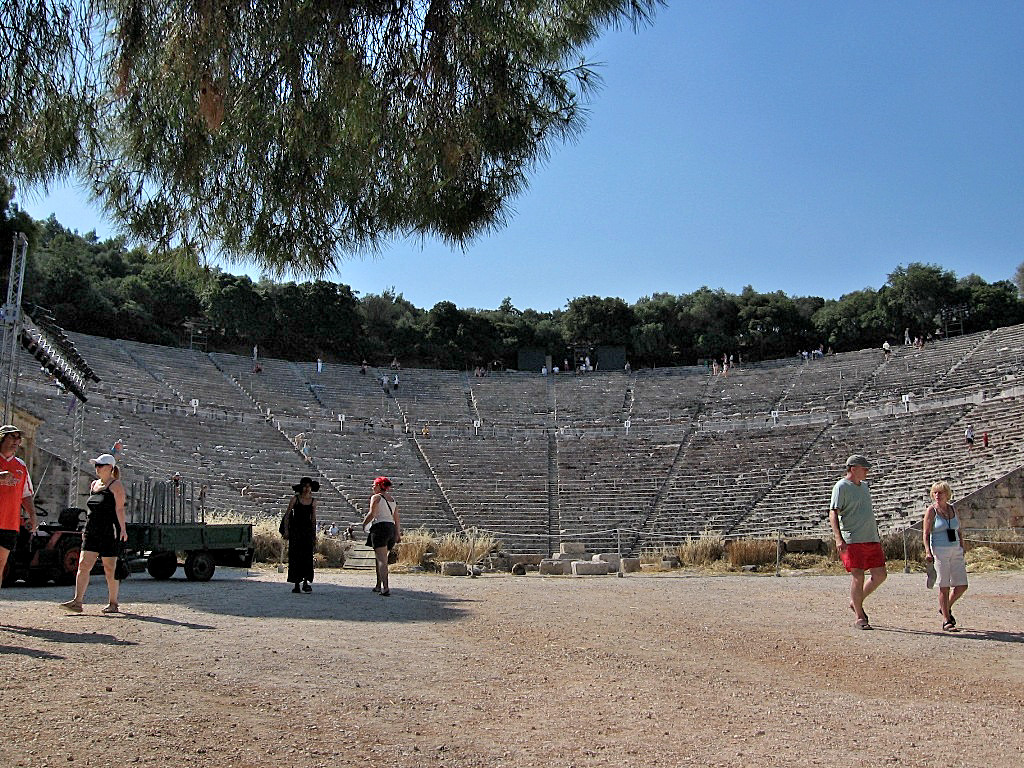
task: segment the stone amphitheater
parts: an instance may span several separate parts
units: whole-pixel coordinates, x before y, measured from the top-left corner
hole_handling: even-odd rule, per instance
[[[895,348],[888,360],[876,349],[807,360],[774,361],[713,376],[702,366],[553,376],[508,371],[480,378],[458,371],[402,369],[399,389],[384,392],[379,377],[389,371],[331,364],[318,373],[316,364],[264,359],[258,374],[247,357],[68,334],[102,381],[89,390],[81,464],[121,439],[125,484],[180,475],[192,489],[206,484],[205,509],[255,517],[279,515],[298,476],[319,477],[321,521],[353,522],[361,515],[373,476],[385,473],[395,479],[406,528],[424,526],[439,533],[476,528],[493,532],[509,552],[542,554],[574,540],[597,552],[620,546],[623,552],[680,541],[711,530],[727,537],[772,535],[828,537],[828,494],[850,452],[862,452],[873,458],[872,491],[883,529],[899,528],[918,518],[933,480],[947,478],[961,499],[984,499],[1016,478],[1024,460],[1024,325],[940,341],[921,349]],[[26,352],[21,362],[18,407],[38,417],[36,477],[49,476],[54,500],[72,448],[71,398],[46,379]],[[980,438],[969,452],[962,437],[968,422]]]

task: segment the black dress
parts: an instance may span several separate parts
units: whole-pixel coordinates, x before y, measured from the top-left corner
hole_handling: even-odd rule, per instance
[[[116,513],[116,503],[112,491],[108,488],[103,488],[92,493],[87,501],[88,515],[84,533],[82,549],[86,551],[96,552],[102,557],[116,557],[119,553],[118,539],[120,532],[120,527]]]
[[[290,515],[289,526],[289,564],[287,581],[298,584],[303,581],[312,581],[314,576],[313,558],[315,539],[312,504],[302,504],[297,498]]]

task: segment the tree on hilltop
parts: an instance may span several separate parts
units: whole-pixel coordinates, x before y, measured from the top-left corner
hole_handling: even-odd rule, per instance
[[[322,275],[351,253],[372,250],[392,235],[433,235],[457,245],[505,222],[509,200],[526,188],[528,175],[557,143],[573,138],[583,129],[582,95],[597,82],[594,70],[580,59],[582,50],[610,25],[647,23],[662,0],[526,0],[512,4],[501,0],[264,0],[258,4],[233,0],[80,0],[7,0],[0,8],[0,83],[0,174],[34,186],[74,175],[85,181],[105,211],[133,237],[199,259],[211,248],[230,261],[252,263],[269,274]]]

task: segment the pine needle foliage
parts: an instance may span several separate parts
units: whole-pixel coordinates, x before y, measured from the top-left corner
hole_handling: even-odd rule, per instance
[[[432,235],[457,245],[505,223],[509,200],[525,189],[529,175],[557,143],[574,139],[584,127],[586,94],[599,82],[593,66],[581,61],[582,50],[609,26],[648,23],[661,0],[249,0],[7,0],[0,11],[0,41],[14,54],[0,63],[0,176],[40,185],[72,174],[86,182],[94,197],[128,234],[168,252],[176,246],[196,260],[213,251],[231,261],[252,263],[272,275],[321,276],[351,254],[373,251],[393,235]]]

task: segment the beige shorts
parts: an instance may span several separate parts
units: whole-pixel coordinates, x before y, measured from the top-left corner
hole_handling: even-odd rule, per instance
[[[954,545],[946,547],[933,547],[934,562],[937,574],[937,587],[946,587],[967,586],[968,582],[964,552],[961,546]]]

